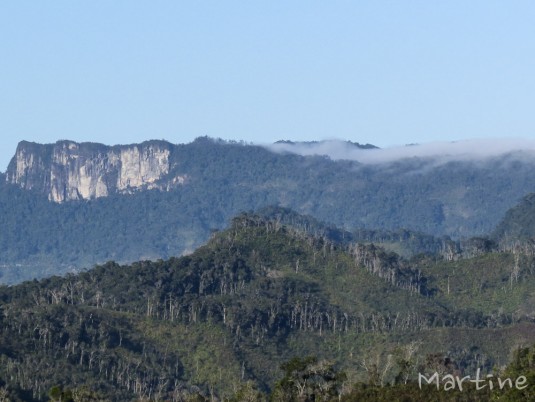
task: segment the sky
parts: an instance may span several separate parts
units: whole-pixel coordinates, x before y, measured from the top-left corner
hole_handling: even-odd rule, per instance
[[[426,0],[366,1],[276,1],[137,1],[133,0],[51,1],[7,0],[0,2],[0,170],[4,171],[20,140],[48,143],[63,139],[118,144],[135,143],[150,139],[161,139],[184,144],[201,135],[266,144],[282,139],[301,141],[338,138],[385,147],[476,139],[535,138],[535,1],[430,1]]]

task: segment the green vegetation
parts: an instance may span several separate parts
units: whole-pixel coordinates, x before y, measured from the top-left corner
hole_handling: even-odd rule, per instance
[[[526,241],[533,240],[535,236],[535,193],[531,193],[522,198],[519,204],[508,210],[504,218],[496,228],[493,233],[493,237],[499,240],[503,243],[509,244],[513,242],[521,240]]]
[[[506,213],[526,192],[535,190],[532,162],[513,162],[506,157],[486,163],[454,162],[438,166],[427,160],[407,160],[385,165],[362,165],[357,162],[335,161],[320,156],[306,157],[289,154],[275,154],[261,147],[200,138],[188,145],[169,145],[171,169],[163,181],[179,177],[186,178],[183,184],[167,192],[152,190],[129,195],[116,195],[92,201],[70,202],[59,205],[50,203],[40,190],[50,178],[38,169],[33,177],[24,178],[35,190],[24,190],[6,183],[4,174],[0,177],[0,283],[13,284],[24,280],[77,271],[112,260],[124,263],[147,259],[165,259],[191,252],[206,241],[213,230],[222,230],[232,217],[244,211],[257,211],[273,205],[289,208],[343,228],[353,234],[353,241],[381,243],[405,257],[420,252],[441,252],[448,236],[456,239],[489,233]],[[24,142],[23,146],[46,162],[51,159],[51,147]],[[84,144],[85,153],[103,152],[106,148],[98,144]]]
[[[42,401],[47,400],[95,400],[204,400],[216,397],[231,400],[325,400],[343,398],[347,400],[397,400],[394,395],[430,397],[444,395],[444,391],[421,391],[415,384],[419,372],[426,370],[473,375],[478,367],[485,374],[503,370],[517,348],[535,343],[535,324],[529,290],[534,288],[533,256],[511,252],[484,253],[472,258],[449,261],[436,257],[416,256],[408,260],[372,244],[359,244],[348,241],[334,242],[324,235],[313,236],[309,231],[283,224],[280,219],[244,213],[233,220],[230,229],[214,233],[210,241],[189,256],[121,265],[111,261],[81,274],[56,277],[0,288],[0,386],[12,400]],[[532,370],[532,352],[522,352],[508,369],[515,373]],[[469,390],[458,393],[462,399],[472,395]]]

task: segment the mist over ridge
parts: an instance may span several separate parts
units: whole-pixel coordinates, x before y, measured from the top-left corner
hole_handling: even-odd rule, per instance
[[[322,141],[302,142],[281,141],[265,146],[269,150],[279,153],[292,153],[305,156],[318,155],[324,155],[333,160],[351,160],[366,164],[380,164],[415,158],[426,159],[436,165],[456,161],[474,162],[487,160],[507,155],[517,160],[531,159],[535,154],[535,140],[520,138],[498,138],[494,139],[471,139],[456,141],[439,141],[420,144],[412,144],[382,148],[367,145],[363,146],[359,144],[338,139],[331,139]]]

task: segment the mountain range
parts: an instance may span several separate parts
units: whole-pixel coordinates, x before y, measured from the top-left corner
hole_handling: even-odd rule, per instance
[[[386,232],[405,232],[407,237],[420,239],[428,235],[427,246],[439,247],[445,237],[458,241],[491,234],[505,216],[527,193],[535,191],[534,159],[512,152],[475,160],[461,159],[438,163],[432,158],[414,157],[373,164],[356,160],[334,159],[324,155],[301,155],[291,152],[291,148],[319,144],[284,142],[285,149],[274,151],[268,147],[201,137],[191,143],[175,145],[164,141],[149,141],[141,144],[106,146],[101,144],[60,141],[54,144],[20,143],[6,172],[0,178],[0,249],[1,281],[8,284],[56,273],[71,272],[110,260],[126,263],[144,259],[166,258],[189,253],[205,242],[213,231],[224,229],[232,217],[244,211],[258,211],[272,206],[288,208],[349,232],[375,233],[375,242]],[[369,144],[343,143],[361,153],[377,152],[377,148]]]
[[[200,137],[191,144],[174,145],[161,140],[115,147],[62,140],[54,144],[21,143],[5,174],[0,177],[0,280],[9,286],[0,286],[0,398],[19,401],[227,400],[231,401],[360,400],[530,400],[535,387],[535,295],[535,197],[532,192],[531,159],[511,153],[485,159],[437,161],[422,157],[377,163],[292,152],[292,147],[329,147],[333,144],[283,142],[284,150]],[[417,387],[418,374],[435,372],[443,376],[527,376],[528,388],[482,391],[467,382],[466,389],[446,393],[432,385]],[[351,152],[377,152],[376,146],[344,143]]]

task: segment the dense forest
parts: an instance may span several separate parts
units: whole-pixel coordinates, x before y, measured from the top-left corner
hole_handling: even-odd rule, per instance
[[[519,204],[508,210],[504,218],[493,232],[492,237],[506,244],[510,244],[519,241],[525,242],[535,238],[535,193],[529,193],[518,203]]]
[[[325,227],[307,217],[301,217],[286,210],[271,210],[262,215],[249,213],[234,218],[228,230],[212,232],[210,241],[189,256],[122,265],[110,261],[86,272],[26,282],[16,286],[0,287],[0,397],[14,401],[79,400],[305,400],[448,400],[451,394],[431,384],[420,390],[417,373],[472,376],[480,369],[483,375],[530,378],[528,388],[478,391],[468,384],[465,390],[451,393],[461,400],[487,400],[491,397],[506,400],[525,400],[535,392],[533,349],[527,348],[535,343],[534,297],[535,275],[535,253],[521,242],[508,249],[480,248],[472,255],[420,254],[407,258],[369,242],[348,240],[343,230]]]
[[[430,252],[440,249],[445,235],[456,241],[489,234],[506,214],[527,192],[535,190],[532,162],[509,155],[477,162],[455,161],[437,165],[433,160],[413,159],[375,165],[349,161],[334,161],[326,157],[274,153],[261,146],[199,138],[190,144],[168,145],[171,150],[169,177],[184,177],[184,183],[173,187],[169,191],[149,190],[86,201],[75,201],[58,204],[49,202],[45,194],[6,183],[6,175],[0,175],[0,275],[0,282],[10,284],[29,279],[72,272],[111,260],[126,263],[144,259],[164,259],[189,253],[206,242],[213,230],[222,230],[235,215],[244,211],[259,211],[270,206],[289,208],[354,233],[358,231],[357,238],[376,242],[380,237],[396,251],[406,256],[423,247],[423,251]],[[33,144],[29,152],[49,152],[47,147]],[[87,152],[98,152],[103,146],[88,144]],[[411,239],[412,245],[406,240],[400,249],[398,238]]]

